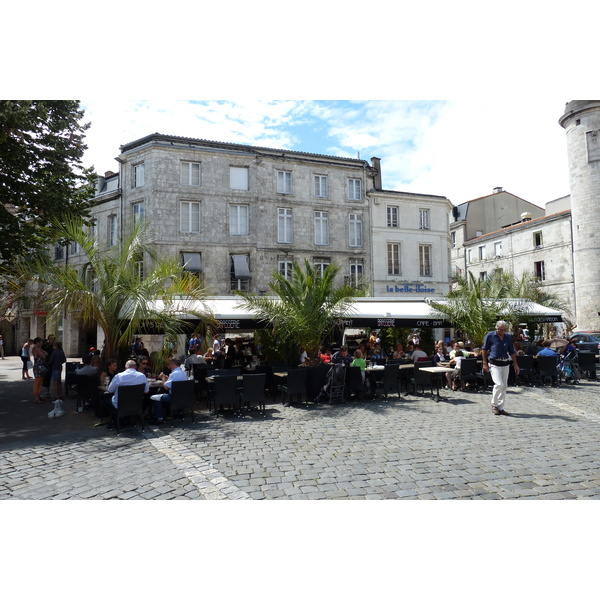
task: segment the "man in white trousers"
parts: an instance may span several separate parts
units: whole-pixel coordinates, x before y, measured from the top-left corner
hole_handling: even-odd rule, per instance
[[[501,320],[496,323],[496,331],[487,333],[481,350],[483,361],[483,370],[490,373],[494,384],[491,403],[493,415],[510,416],[504,409],[511,360],[514,366],[515,373],[519,374],[520,370],[518,365],[511,335],[507,334],[508,326],[506,321]]]

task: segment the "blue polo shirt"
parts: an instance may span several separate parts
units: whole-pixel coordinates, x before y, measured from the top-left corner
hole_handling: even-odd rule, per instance
[[[512,338],[509,334],[505,333],[502,340],[495,330],[486,334],[482,348],[488,352],[488,358],[494,360],[505,360],[510,359],[513,354],[515,354]]]
[[[538,356],[557,356],[557,354],[555,351],[548,347],[543,348],[538,354]]]

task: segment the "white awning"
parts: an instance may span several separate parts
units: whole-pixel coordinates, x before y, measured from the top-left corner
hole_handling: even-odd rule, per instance
[[[440,314],[424,300],[418,301],[391,300],[387,298],[370,298],[356,298],[351,305],[344,323],[346,328],[357,328],[366,327],[374,329],[389,327],[432,327],[437,328],[451,326],[445,316]],[[234,295],[224,297],[209,297],[205,303],[183,300],[169,308],[173,311],[180,314],[182,318],[190,320],[196,319],[189,310],[211,311],[225,329],[253,329],[265,326],[259,322],[254,311],[241,308],[242,299]],[[561,312],[535,303],[514,299],[510,302],[520,304],[519,309],[527,308],[528,322],[562,322]],[[157,302],[155,306],[157,310],[164,309],[163,302]],[[443,304],[443,298],[435,301]]]

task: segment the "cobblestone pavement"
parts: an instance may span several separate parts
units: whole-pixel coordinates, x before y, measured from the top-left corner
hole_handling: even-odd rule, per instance
[[[494,416],[490,410],[490,393],[449,392],[449,400],[436,402],[428,395],[331,405],[309,405],[285,408],[279,404],[269,404],[266,417],[212,418],[204,411],[198,411],[196,424],[178,422],[172,427],[128,428],[120,434],[87,426],[81,430],[0,445],[0,499],[426,499],[600,499],[600,461],[597,454],[600,435],[599,383],[583,381],[579,385],[556,388],[510,388],[506,406],[512,417]]]

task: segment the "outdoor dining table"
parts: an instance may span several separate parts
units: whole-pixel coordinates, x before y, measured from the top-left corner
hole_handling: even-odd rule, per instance
[[[376,384],[378,377],[378,375],[383,376],[385,369],[384,365],[373,365],[365,368],[365,375],[369,378],[371,395],[372,399],[376,397]]]
[[[441,385],[442,375],[446,373],[454,373],[454,368],[443,366],[433,366],[431,367],[421,367],[420,371],[424,371],[436,376],[435,378],[436,384],[437,394],[436,403],[443,399],[440,395],[440,391]]]

